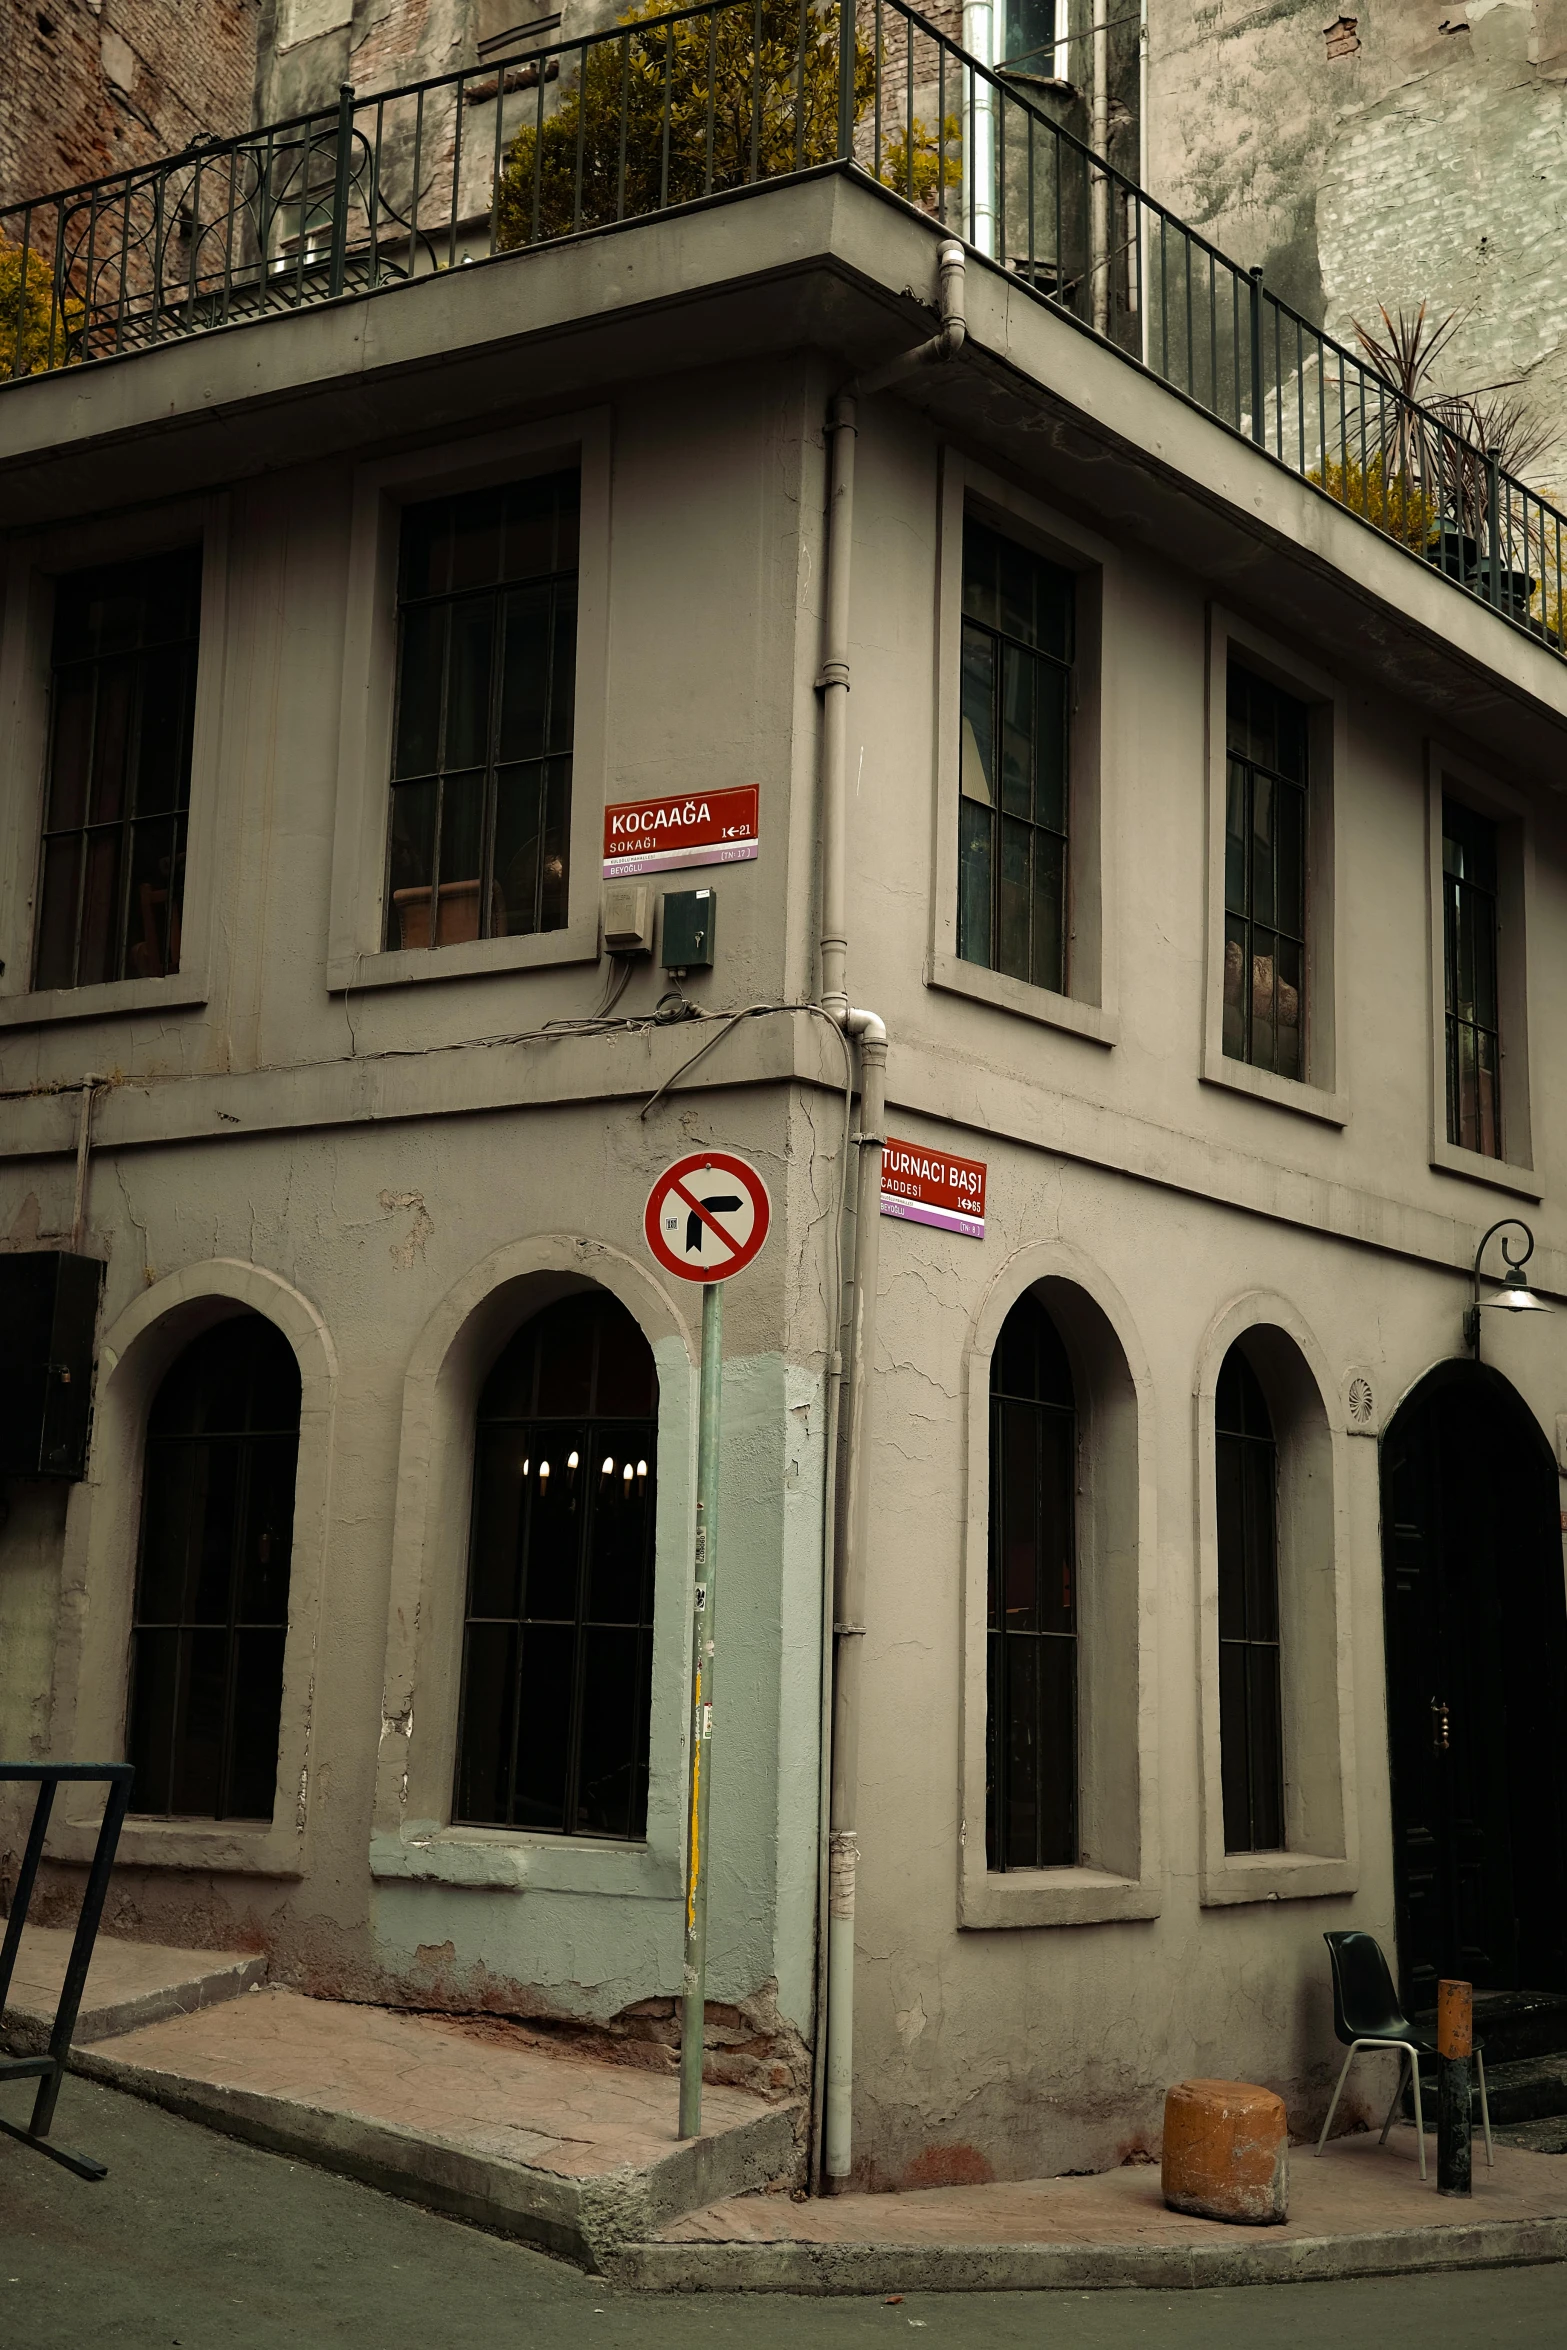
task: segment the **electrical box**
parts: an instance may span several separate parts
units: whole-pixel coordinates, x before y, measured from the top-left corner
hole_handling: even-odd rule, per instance
[[[648,884],[630,881],[606,884],[603,893],[603,930],[605,951],[625,955],[651,955],[654,919],[653,892]]]
[[[665,970],[677,974],[711,968],[714,960],[714,938],[716,914],[716,894],[709,889],[664,893],[661,959]]]
[[[81,1480],[85,1474],[93,1385],[94,1339],[104,1267],[100,1260],[64,1250],[0,1253],[0,1476]]]

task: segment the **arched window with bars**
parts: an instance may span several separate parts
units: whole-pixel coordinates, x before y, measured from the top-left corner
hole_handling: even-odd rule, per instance
[[[520,1827],[538,1832],[635,1840],[646,1835],[652,1650],[658,1381],[650,1346],[628,1311],[605,1291],[570,1294],[526,1322],[497,1358],[479,1398],[454,1818],[461,1823]]]
[[[1056,1325],[1035,1294],[1027,1291],[1010,1310],[992,1353],[990,1387],[990,1521],[988,1577],[987,1862],[994,1871],[1071,1866],[1078,1860],[1078,1592],[1074,1497],[1077,1412],[1071,1367]]]
[[[301,1402],[300,1369],[286,1337],[265,1317],[249,1311],[222,1322],[186,1347],[162,1380],[148,1420],[133,1621],[127,1753],[136,1770],[133,1802],[136,1813],[164,1817],[269,1820],[274,1810]]]

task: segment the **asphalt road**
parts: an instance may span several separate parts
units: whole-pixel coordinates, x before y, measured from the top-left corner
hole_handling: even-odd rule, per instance
[[[231,2142],[114,2092],[73,2080],[62,2095],[55,2135],[110,2164],[109,2180],[92,2187],[0,2136],[0,2345],[5,2350],[434,2350],[780,2350],[843,2350],[921,2340],[922,2350],[1141,2350],[1146,2344],[1196,2350],[1345,2350],[1356,2344],[1402,2350],[1567,2350],[1567,2266],[1346,2283],[1179,2293],[912,2295],[901,2303],[752,2296],[646,2298],[619,2293],[565,2265],[308,2167]],[[6,2118],[23,2118],[21,2085],[5,2092]]]

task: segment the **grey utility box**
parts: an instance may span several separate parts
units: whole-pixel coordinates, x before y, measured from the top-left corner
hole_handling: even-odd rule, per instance
[[[95,1327],[104,1268],[100,1260],[68,1251],[32,1251],[0,1255],[0,1476],[81,1480],[85,1473],[92,1400]]]
[[[716,895],[710,888],[664,893],[661,962],[668,972],[679,974],[713,967],[714,941],[716,914]]]

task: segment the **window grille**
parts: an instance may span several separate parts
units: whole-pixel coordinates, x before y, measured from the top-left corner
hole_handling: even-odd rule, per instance
[[[969,518],[964,533],[961,711],[958,953],[961,958],[1056,992],[1065,992],[1067,977],[1069,753],[1074,611],[1074,577]]]
[[[1277,1452],[1270,1413],[1257,1377],[1238,1344],[1227,1352],[1216,1390],[1216,1428],[1221,1768],[1225,1846],[1231,1852],[1279,1850],[1284,1844],[1280,1631],[1276,1539]]]
[[[135,1766],[134,1809],[142,1815],[267,1820],[273,1816],[288,1600],[301,1390],[298,1365],[285,1337],[262,1316],[247,1313],[222,1323],[188,1347],[165,1377],[148,1420],[133,1633],[129,1758]]]
[[[462,1707],[454,1817],[463,1822],[634,1840],[646,1833],[656,1490],[657,1376],[650,1348],[628,1312],[602,1291],[568,1297],[527,1323],[503,1352],[485,1384],[478,1411]]]
[[[40,989],[67,988],[121,979],[163,977],[179,969],[199,616],[201,553],[193,547],[142,561],[70,574],[58,581],[51,653],[51,721],[33,985]]]
[[[475,939],[549,931],[566,926],[575,681],[580,476],[575,470],[409,507],[403,517],[400,557],[398,659],[385,943],[388,948],[433,948]]]
[[[1453,801],[1443,800],[1443,867],[1447,1122],[1449,1143],[1497,1158],[1502,1156],[1497,880],[1498,845],[1496,824]]]
[[[1077,1859],[1077,1644],[1074,1492],[1076,1436],[1075,1400],[1070,1367],[1055,1325],[1034,1296],[1026,1293],[1010,1311],[991,1358],[989,1578],[988,1582],[987,1864],[996,1871],[1074,1865]]]
[[[1296,1080],[1305,1078],[1306,868],[1309,707],[1233,662],[1228,677],[1223,1050],[1227,1056]]]

